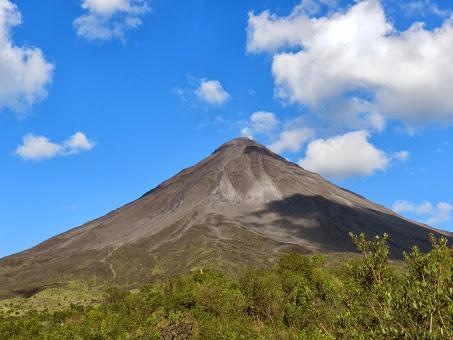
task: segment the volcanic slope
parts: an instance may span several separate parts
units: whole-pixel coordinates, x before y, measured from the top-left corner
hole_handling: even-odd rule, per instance
[[[441,235],[440,231],[405,219],[391,211],[360,196],[332,184],[316,174],[305,170],[272,152],[265,147],[247,138],[238,138],[224,144],[208,157],[194,166],[184,170],[136,200],[95,220],[50,239],[28,250],[0,260],[0,292],[4,294],[13,291],[30,295],[42,286],[72,279],[87,279],[97,282],[109,281],[120,285],[133,286],[157,278],[201,268],[209,268],[230,272],[236,272],[247,266],[266,266],[283,253],[294,251],[303,253],[320,252],[354,252],[347,232],[363,232],[370,236],[387,232],[390,236],[391,253],[395,256],[417,243],[423,250],[429,249],[428,234]],[[451,234],[444,233],[449,239]]]

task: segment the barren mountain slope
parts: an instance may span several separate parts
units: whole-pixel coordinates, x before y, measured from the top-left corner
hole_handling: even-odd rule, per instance
[[[233,271],[248,265],[267,266],[280,254],[290,251],[309,252],[347,252],[354,251],[347,232],[364,232],[370,236],[387,232],[390,236],[392,254],[397,255],[416,243],[423,249],[428,249],[428,233],[440,234],[437,230],[407,220],[387,209],[328,182],[318,175],[307,171],[277,155],[252,140],[240,138],[224,144],[209,157],[192,167],[184,170],[138,199],[98,219],[50,239],[31,249],[0,260],[0,292],[31,291],[37,287],[72,278],[86,278],[103,281],[108,280],[121,284],[133,285],[164,275],[183,272],[199,267]]]

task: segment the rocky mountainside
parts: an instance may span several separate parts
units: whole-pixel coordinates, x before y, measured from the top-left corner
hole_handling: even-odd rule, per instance
[[[30,293],[42,286],[70,279],[89,279],[95,282],[109,281],[130,286],[165,275],[179,273],[202,267],[228,271],[235,271],[249,265],[264,266],[271,264],[274,259],[285,252],[296,251],[304,253],[317,252],[350,252],[354,250],[347,232],[364,232],[370,236],[387,232],[390,236],[392,254],[397,255],[416,243],[423,249],[429,249],[428,233],[441,234],[438,230],[405,219],[391,211],[360,196],[332,184],[316,174],[309,172],[290,162],[250,139],[240,138],[226,143],[207,158],[194,166],[184,170],[136,200],[102,217],[50,239],[33,248],[0,260],[0,292],[6,294],[12,291]]]

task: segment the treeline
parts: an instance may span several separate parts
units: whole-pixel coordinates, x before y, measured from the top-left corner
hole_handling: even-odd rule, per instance
[[[164,282],[147,285],[134,292],[112,289],[107,290],[101,304],[86,307],[74,305],[62,311],[30,311],[23,315],[0,315],[0,338],[6,339],[265,339],[451,339],[453,335],[453,292],[452,271],[453,257],[445,239],[432,239],[432,250],[424,255],[415,247],[405,257],[405,270],[395,270],[388,262],[389,253],[386,235],[369,240],[363,235],[350,235],[362,255],[360,259],[352,260],[334,268],[327,267],[323,256],[305,256],[290,254],[281,258],[272,270],[248,270],[237,280],[219,273],[201,271],[189,275],[172,278]]]

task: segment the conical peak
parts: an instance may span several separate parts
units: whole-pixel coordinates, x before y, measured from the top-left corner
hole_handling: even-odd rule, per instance
[[[257,146],[261,146],[260,144],[253,140],[247,137],[240,137],[231,140],[223,144],[221,147],[226,147],[241,148],[241,149],[246,147],[249,146],[253,145]]]
[[[247,146],[258,145],[260,145],[259,144],[252,140],[246,137],[239,137],[241,138],[236,138],[229,141],[223,144],[214,151],[213,154],[220,153],[218,152],[229,150],[233,150],[236,152],[243,152],[243,151]]]
[[[266,149],[266,147],[251,139],[247,137],[240,137],[231,140],[223,144],[217,149],[212,153],[217,153],[220,151],[224,151],[228,150],[229,152],[238,153],[247,153],[247,150],[251,148],[262,149]]]
[[[244,155],[249,156],[252,154],[259,154],[263,156],[275,159],[283,162],[288,164],[288,161],[279,155],[273,152],[263,145],[249,138],[245,137],[239,137],[231,140],[225,143],[213,152],[213,154],[221,154],[225,160],[232,159],[237,157],[241,157]]]

